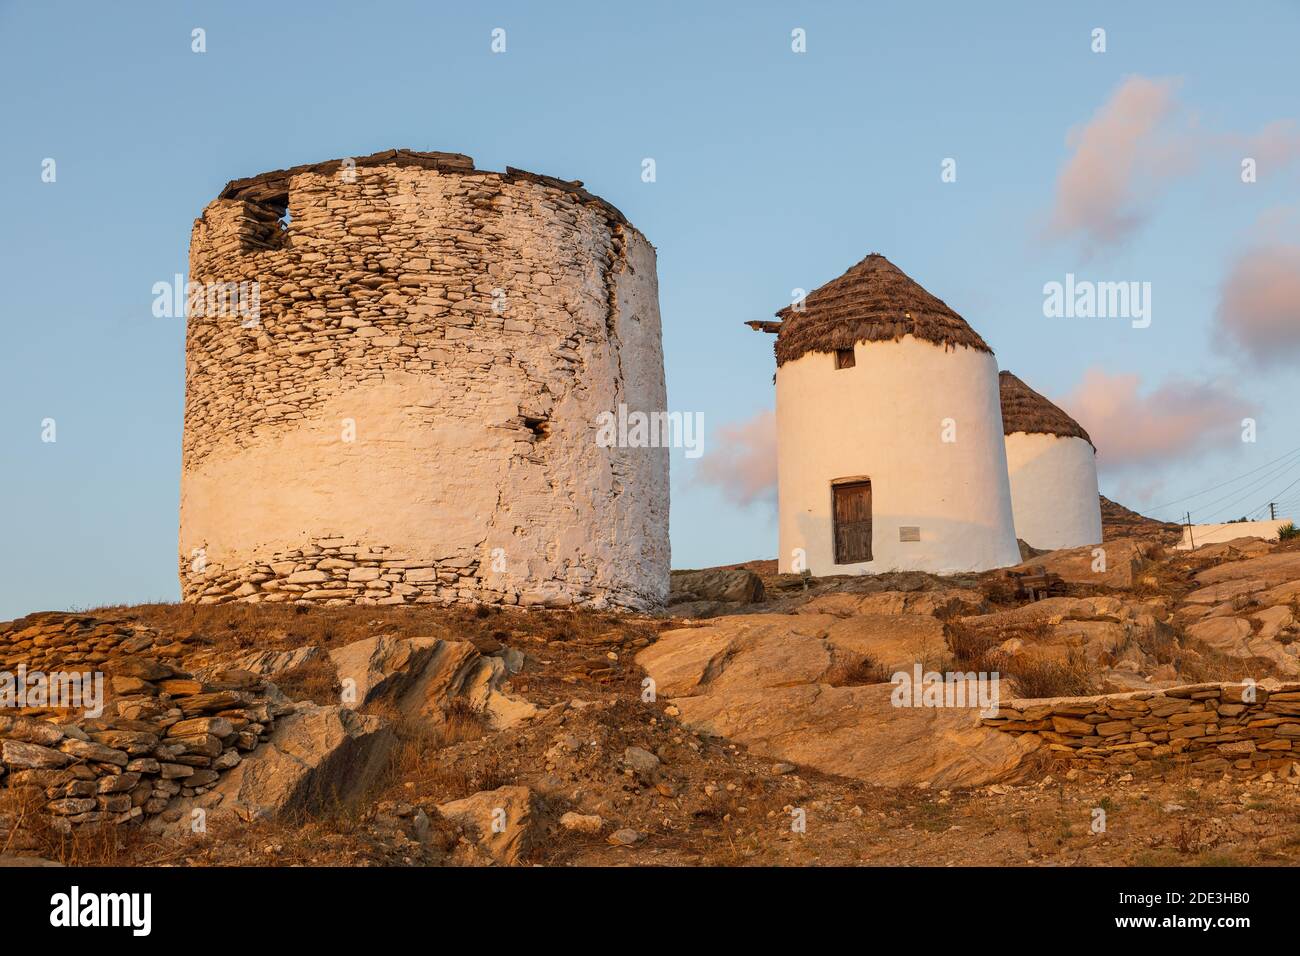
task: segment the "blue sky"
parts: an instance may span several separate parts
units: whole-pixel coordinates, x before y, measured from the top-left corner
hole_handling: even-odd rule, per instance
[[[191,222],[228,180],[280,167],[396,147],[465,152],[486,170],[513,166],[582,181],[622,210],[657,247],[670,408],[705,412],[706,456],[731,454],[724,432],[773,406],[771,339],[743,327],[878,250],[965,316],[1010,368],[1044,393],[1111,407],[1105,434],[1182,436],[1153,459],[1131,450],[1103,461],[1103,490],[1134,506],[1159,504],[1262,465],[1300,445],[1293,366],[1235,353],[1216,332],[1216,310],[1234,262],[1261,243],[1293,244],[1300,163],[1275,161],[1250,186],[1240,183],[1239,160],[1259,131],[1300,114],[1296,4],[1261,2],[1242,12],[1212,3],[734,3],[30,3],[0,2],[0,265],[4,281],[0,367],[0,619],[39,609],[178,598],[175,555],[183,389],[183,322],[151,316],[152,285],[185,271]],[[1134,76],[1167,82],[1168,102],[1127,201],[1140,223],[1117,241],[1049,227],[1062,172],[1077,154],[1066,133],[1090,123]],[[700,566],[775,555],[775,513],[766,499],[742,506],[726,484],[706,483],[680,451],[673,454],[673,565]],[[1094,279],[1152,282],[1153,323],[1145,330],[1118,319],[1044,319],[1042,286],[1070,272]],[[1244,407],[1260,422],[1256,443],[1232,437]],[[494,27],[507,30],[507,53],[489,51]],[[791,52],[791,29],[807,30],[807,53]],[[957,159],[957,182],[940,182],[940,162]],[[656,159],[657,182],[641,182],[642,158]],[[57,443],[40,441],[44,418],[57,421]],[[206,30],[207,53],[191,52],[193,28]],[[1106,53],[1090,50],[1093,28],[1106,29]],[[56,159],[57,181],[41,182],[43,159]],[[1185,402],[1200,418],[1189,427],[1173,406]]]

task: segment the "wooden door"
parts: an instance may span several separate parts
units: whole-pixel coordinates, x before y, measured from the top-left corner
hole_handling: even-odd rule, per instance
[[[870,480],[833,485],[833,510],[836,564],[851,564],[872,560],[872,501]]]

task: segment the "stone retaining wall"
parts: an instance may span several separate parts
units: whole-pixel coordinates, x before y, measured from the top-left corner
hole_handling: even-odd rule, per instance
[[[1119,766],[1165,758],[1205,771],[1279,769],[1300,758],[1300,683],[1283,683],[1271,680],[1252,685],[1236,683],[1194,684],[1165,689],[1076,698],[1022,699],[1003,702],[996,717],[985,719],[983,724],[1011,734],[1034,734],[1046,741],[1052,751],[1094,766]]]
[[[25,707],[21,712],[0,710],[0,789],[7,791],[0,812],[0,842],[14,849],[32,849],[29,812],[47,813],[54,827],[64,830],[85,823],[124,823],[160,816],[179,820],[173,798],[195,798],[200,806],[222,775],[269,738],[276,719],[295,709],[274,686],[247,672],[231,672],[226,679],[202,682],[167,660],[179,656],[182,647],[156,631],[74,614],[43,613],[0,626],[0,670],[14,676],[22,664],[27,675],[69,670],[105,673],[105,711],[98,718],[50,707]]]

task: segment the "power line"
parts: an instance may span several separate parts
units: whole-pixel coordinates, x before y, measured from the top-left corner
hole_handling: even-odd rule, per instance
[[[1189,500],[1226,486],[1251,475],[1299,452],[1300,448],[1296,448],[1275,459],[1247,472],[1189,495],[1162,504],[1151,506],[1151,510],[1155,511],[1173,504]]]
[[[1270,502],[1276,503],[1281,496],[1290,489],[1300,484],[1300,478],[1295,479],[1283,488],[1275,495],[1271,496],[1269,500],[1262,505],[1246,513],[1247,517],[1267,509]]]
[[[1274,479],[1289,472],[1300,464],[1299,459],[1275,466],[1261,477],[1256,479],[1243,488],[1239,488],[1206,504],[1200,506],[1193,512],[1208,519],[1214,515],[1233,510],[1243,501],[1254,497],[1256,493]],[[1231,501],[1228,505],[1223,506],[1223,502]]]
[[[1298,478],[1286,486],[1279,494],[1274,496],[1275,499],[1290,489],[1300,483],[1300,478]]]

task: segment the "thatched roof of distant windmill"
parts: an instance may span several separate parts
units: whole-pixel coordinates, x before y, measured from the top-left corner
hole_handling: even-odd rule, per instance
[[[1000,371],[999,376],[1003,430],[1006,435],[1019,432],[1081,438],[1093,445],[1089,434],[1072,417],[1009,371]]]
[[[781,322],[753,321],[746,324],[755,330],[777,334],[775,349],[778,366],[810,352],[829,352],[853,347],[857,342],[896,341],[907,335],[948,348],[963,346],[991,353],[989,346],[957,313],[910,278],[885,257],[873,252],[842,275],[808,294],[800,311],[790,305],[776,313]]]

